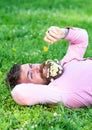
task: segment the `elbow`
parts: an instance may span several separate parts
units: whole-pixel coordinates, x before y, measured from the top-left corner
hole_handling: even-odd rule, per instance
[[[88,33],[86,29],[84,29],[84,34],[87,41],[88,39]]]
[[[82,33],[82,42],[84,42],[87,48],[88,42],[89,39],[88,38],[88,33],[86,29],[81,29],[83,30]]]
[[[27,106],[28,105],[25,100],[23,96],[24,95],[20,95],[22,94],[18,91],[19,90],[13,89],[11,93],[13,99],[17,104]]]

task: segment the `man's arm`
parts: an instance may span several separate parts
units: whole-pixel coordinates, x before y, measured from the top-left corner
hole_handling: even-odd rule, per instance
[[[84,55],[88,45],[88,35],[86,30],[85,29],[75,28],[68,28],[69,31],[68,34],[64,39],[69,41],[69,46],[66,54],[62,60],[61,59],[62,64],[64,62],[68,62],[68,61],[73,59],[74,58],[80,59],[83,58]]]
[[[71,27],[69,28],[61,28],[53,26],[51,27],[50,27],[46,33],[46,35],[44,39],[45,41],[51,44],[52,44],[61,39],[63,39],[68,40],[70,44],[69,45],[67,52],[63,59],[61,60],[62,64],[64,62],[68,62],[68,61],[73,59],[74,58],[79,58],[77,59],[83,58],[85,52],[88,44],[88,35],[86,31],[86,30],[78,28]]]
[[[40,104],[53,103],[62,102],[62,98],[59,90],[53,86],[45,85],[29,84],[18,84],[20,85],[16,85],[14,89],[13,89],[11,93],[13,98],[15,101],[17,103],[21,105],[25,105],[32,106],[30,105]]]

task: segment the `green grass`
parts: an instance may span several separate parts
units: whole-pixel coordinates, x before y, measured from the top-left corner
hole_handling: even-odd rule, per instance
[[[42,1],[36,0],[1,0],[0,3],[0,130],[92,130],[92,108],[90,107],[87,108],[71,109],[65,107],[61,104],[57,104],[48,106],[44,105],[38,105],[27,107],[20,106],[15,103],[11,97],[10,92],[6,87],[4,80],[6,73],[9,69],[14,63],[23,63],[30,62],[34,63],[38,62],[40,63],[45,60],[49,58],[54,59],[54,58],[61,59],[64,55],[68,46],[68,42],[62,40],[53,45],[46,44],[43,40],[45,33],[48,28],[53,25],[61,27],[69,26],[73,26],[87,29],[89,36],[89,45],[85,57],[91,57],[92,53],[92,36],[91,38],[92,32],[92,1],[90,0],[40,0]],[[43,47],[46,46],[50,49],[46,52],[44,52]]]

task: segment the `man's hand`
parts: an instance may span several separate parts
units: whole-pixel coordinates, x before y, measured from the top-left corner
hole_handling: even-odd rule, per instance
[[[49,43],[52,44],[56,42],[62,38],[64,38],[65,37],[67,32],[68,32],[68,29],[60,28],[55,26],[51,26],[46,33],[45,38],[44,36],[44,41]]]

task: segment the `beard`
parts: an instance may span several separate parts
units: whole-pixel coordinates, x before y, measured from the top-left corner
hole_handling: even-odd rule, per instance
[[[47,85],[51,82],[49,78],[46,77],[47,73],[45,76],[43,70],[45,69],[43,68],[48,69],[49,67],[49,65],[46,65],[45,62],[43,62],[40,67],[40,71],[41,77],[45,82],[46,86]]]
[[[64,70],[63,66],[61,64],[58,60],[48,60],[44,62],[43,62],[40,67],[41,78],[45,81],[46,81],[46,84],[48,84],[58,78],[63,74]]]

